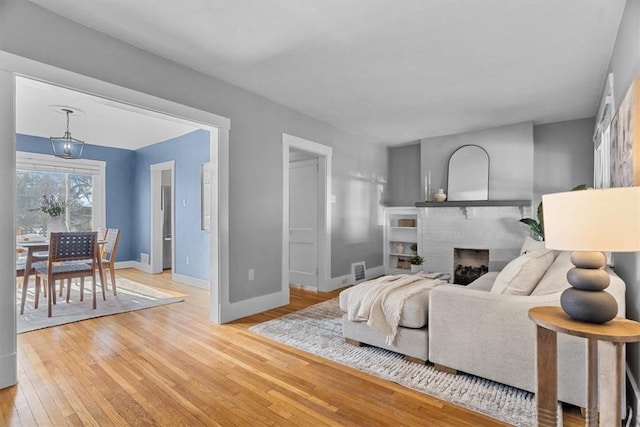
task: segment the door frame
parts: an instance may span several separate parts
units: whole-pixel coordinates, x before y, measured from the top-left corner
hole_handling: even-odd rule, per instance
[[[157,274],[163,272],[163,218],[161,209],[158,209],[162,201],[161,189],[162,179],[162,172],[168,170],[171,172],[171,233],[172,237],[171,246],[171,261],[172,277],[175,272],[175,241],[177,236],[175,234],[175,160],[150,165],[150,263],[151,273]]]
[[[6,285],[0,287],[0,389],[17,383],[17,344],[15,300],[16,296],[15,257],[15,172],[16,168],[15,103],[15,78],[20,75],[114,100],[132,108],[143,109],[147,114],[181,122],[195,123],[203,129],[210,131],[210,149],[212,165],[212,177],[217,181],[211,187],[211,222],[210,245],[211,249],[210,302],[210,320],[221,324],[234,311],[229,301],[229,141],[230,119],[210,112],[191,107],[91,77],[33,60],[0,50],[0,191],[5,197],[4,209],[0,210],[0,281]]]
[[[329,291],[331,280],[331,205],[332,197],[331,193],[332,185],[332,147],[327,146],[298,137],[283,133],[282,139],[283,151],[283,194],[282,243],[282,291],[288,291],[289,287],[289,171],[290,149],[294,148],[311,153],[318,156],[318,170],[319,192],[318,217],[318,291],[325,292]]]

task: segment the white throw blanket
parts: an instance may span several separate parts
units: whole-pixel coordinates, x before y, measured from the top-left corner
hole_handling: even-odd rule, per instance
[[[379,331],[386,336],[387,344],[393,344],[396,334],[405,301],[411,296],[444,283],[440,280],[427,278],[419,274],[414,275],[406,275],[386,276],[362,283],[349,290],[348,301],[348,319],[352,321],[367,321],[367,325]]]

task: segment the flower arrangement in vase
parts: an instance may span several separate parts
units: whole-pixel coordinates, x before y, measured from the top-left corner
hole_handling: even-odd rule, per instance
[[[61,200],[57,194],[47,195],[46,194],[42,196],[41,203],[39,207],[31,210],[32,211],[40,211],[47,214],[51,217],[61,216],[65,214],[66,206],[65,201]]]
[[[47,214],[49,217],[47,225],[47,231],[49,232],[66,231],[66,226],[64,223],[64,215],[66,211],[66,205],[65,201],[60,199],[59,195],[55,194],[49,195],[44,194],[42,197],[40,205],[38,208],[32,209],[29,211],[40,211]]]

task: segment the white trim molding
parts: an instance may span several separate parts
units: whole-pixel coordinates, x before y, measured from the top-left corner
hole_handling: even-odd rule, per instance
[[[341,276],[332,278],[328,288],[327,292],[353,285],[355,284],[353,275],[351,274]],[[373,278],[379,277],[385,274],[385,266],[378,266],[371,268],[367,269],[365,274],[367,278],[364,280],[369,280]]]
[[[331,203],[332,181],[332,148],[301,138],[283,133],[282,141],[283,149],[283,188],[282,249],[282,291],[288,293],[289,283],[289,170],[290,148],[296,148],[319,156],[319,166],[321,195],[324,195],[319,206],[322,211],[319,216],[318,245],[318,290],[322,292],[330,291],[331,284]]]
[[[289,304],[289,290],[288,288],[279,292],[252,298],[234,303],[227,303],[223,305],[223,313],[222,324],[233,320],[245,317]]]
[[[146,273],[153,274],[152,271],[151,267],[149,264],[145,264],[134,260],[130,261],[126,261],[127,265],[126,269],[127,268],[134,268],[138,270],[142,271]]]
[[[210,289],[210,282],[206,280],[201,279],[177,273],[172,273],[172,280],[176,282],[201,289],[208,290]]]
[[[8,387],[17,383],[17,360],[16,356],[17,348],[16,295],[15,254],[15,232],[16,164],[15,153],[16,147],[15,124],[15,79],[13,73],[0,70],[0,192],[3,198],[3,209],[0,209],[0,284],[0,344],[0,388]]]

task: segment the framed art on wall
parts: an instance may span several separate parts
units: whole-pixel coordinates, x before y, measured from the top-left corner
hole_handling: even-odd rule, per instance
[[[610,171],[612,187],[622,187],[640,185],[640,78],[635,78],[612,120],[611,129]]]

